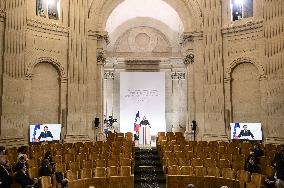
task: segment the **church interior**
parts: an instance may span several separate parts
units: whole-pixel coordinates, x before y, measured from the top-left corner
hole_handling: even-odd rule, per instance
[[[7,188],[26,187],[22,184],[21,173],[29,182],[29,186],[45,188],[56,187],[85,188],[148,188],[175,188],[182,187],[215,188],[226,187],[235,188],[284,187],[284,4],[284,0],[0,0],[0,178],[0,187]]]

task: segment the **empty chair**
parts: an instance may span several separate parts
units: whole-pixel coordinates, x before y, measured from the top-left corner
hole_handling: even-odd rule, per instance
[[[94,173],[95,177],[106,177],[106,168],[104,167],[96,167],[95,170],[95,175]]]
[[[131,176],[131,167],[129,166],[121,166],[120,169],[120,176]]]
[[[51,188],[52,186],[51,181],[51,177],[49,176],[42,176],[40,180],[40,182],[41,188]]]
[[[106,167],[106,163],[105,159],[98,159],[100,160],[96,160],[96,167]]]
[[[207,171],[206,167],[200,166],[195,166],[194,168],[193,166],[194,171],[194,175],[197,176],[201,176],[202,177],[207,175]]]
[[[234,169],[228,168],[223,168],[221,172],[223,178],[228,179],[233,179],[233,181],[236,177],[236,173]]]
[[[113,176],[118,176],[119,174],[118,167],[116,166],[109,166],[107,169],[107,175],[108,177]]]
[[[80,172],[80,177],[81,179],[85,179],[92,178],[92,170],[90,169],[81,169]]]
[[[217,167],[207,167],[207,176],[221,177],[220,176],[220,169]]]
[[[81,168],[84,169],[92,169],[93,167],[93,161],[89,160],[83,160],[81,163]]]
[[[189,160],[185,158],[178,158],[178,162],[179,166],[190,166],[190,160]]]
[[[203,162],[202,159],[198,158],[193,158],[192,160],[191,158],[191,163],[193,167],[196,166],[203,166]]]
[[[78,178],[78,173],[79,172],[75,171],[68,170],[66,173],[66,175],[67,179],[71,181],[79,179]]]
[[[220,159],[218,163],[218,166],[220,169],[225,168],[230,168],[230,161],[226,159]]]
[[[171,165],[173,166],[169,166],[167,167],[167,171],[168,175],[179,175],[180,174],[179,170],[180,170],[178,166],[176,165]]]
[[[62,156],[60,155],[55,155],[53,158],[53,162],[58,163],[62,163]]]
[[[64,159],[65,163],[74,162],[75,160],[75,155],[70,153],[66,153],[65,155],[64,153]]]
[[[237,175],[236,179],[239,180],[240,184],[240,186],[241,188],[246,186],[245,185],[245,184],[250,182],[251,177],[250,173],[244,170],[239,170],[238,172],[237,170]]]
[[[78,171],[80,168],[79,162],[70,162],[68,165],[68,170],[74,171]]]
[[[209,158],[205,158],[207,159],[203,159],[203,165],[206,167],[216,167],[217,166],[217,162],[213,159]]]
[[[260,186],[264,185],[265,176],[261,174],[256,173],[252,173],[251,176],[251,182],[259,187],[262,187]]]
[[[191,166],[181,166],[180,170],[180,174],[183,175],[193,176],[194,172],[193,167]]]
[[[39,171],[37,167],[31,167],[33,168],[29,168],[28,170],[30,178],[35,178],[39,177]]]

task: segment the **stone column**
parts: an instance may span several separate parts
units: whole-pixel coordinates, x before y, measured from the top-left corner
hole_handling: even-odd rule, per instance
[[[3,85],[2,86],[2,93],[1,131],[0,143],[7,146],[20,145],[27,143],[28,133],[27,129],[28,125],[28,111],[26,103],[28,99],[25,87],[26,83],[25,76],[25,59],[26,41],[25,32],[27,18],[26,13],[26,8],[27,0],[10,0],[6,2],[5,8],[6,10],[5,27],[4,36],[5,34],[4,61],[2,67],[3,69],[1,77]]]
[[[67,102],[68,106],[67,115],[67,131],[65,140],[66,142],[89,141],[90,139],[88,135],[88,126],[92,126],[87,122],[86,115],[86,108],[88,103],[87,92],[87,69],[88,71],[87,62],[87,2],[84,0],[70,0],[69,15],[69,23],[70,31],[69,29],[68,70],[68,93]]]

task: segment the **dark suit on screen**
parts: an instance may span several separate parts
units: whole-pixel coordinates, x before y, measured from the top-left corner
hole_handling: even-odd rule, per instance
[[[238,136],[239,138],[243,136],[251,136],[253,139],[254,137],[250,130],[241,130],[240,134]]]
[[[47,132],[41,132],[40,136],[38,137],[39,141],[41,138],[47,138],[48,137],[53,138],[53,136],[51,132],[49,131],[45,131]]]

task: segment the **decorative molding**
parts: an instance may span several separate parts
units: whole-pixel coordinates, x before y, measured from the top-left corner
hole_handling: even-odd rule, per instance
[[[113,71],[105,71],[104,74],[104,80],[109,80],[110,79],[114,80],[115,76],[115,72]]]
[[[0,18],[4,18],[5,20],[6,16],[6,12],[4,10],[0,10]]]
[[[171,72],[171,79],[174,80],[185,80],[186,78],[186,73],[184,72]]]
[[[98,49],[97,54],[97,64],[101,65],[105,65],[106,63],[106,57],[105,52]]]
[[[231,76],[232,70],[240,64],[245,63],[250,63],[257,67],[258,70],[259,80],[263,80],[266,79],[267,76],[265,74],[264,67],[258,63],[257,64],[257,60],[252,58],[246,57],[241,57],[235,60],[229,65],[225,71],[225,76],[224,80],[225,82],[229,80],[231,80]]]
[[[203,37],[203,31],[196,31],[192,32],[185,32],[182,34],[180,43],[181,45],[185,45],[188,42],[193,42],[195,40],[201,40]]]
[[[151,58],[133,58],[129,59],[126,59],[124,60],[126,65],[159,65],[161,61],[161,59],[157,58],[159,59]]]
[[[63,26],[59,26],[58,24],[54,23],[50,23],[37,20],[29,19],[28,18],[27,23],[28,29],[35,31],[44,32],[55,32],[59,34],[57,35],[68,36],[69,32],[69,28],[67,28]]]
[[[60,77],[61,82],[63,83],[67,82],[67,75],[65,71],[63,66],[56,60],[50,57],[42,57],[35,60],[34,60],[27,65],[26,72],[25,77],[26,75],[26,79],[32,79],[33,75],[33,71],[35,67],[38,63],[46,62],[51,64],[56,67],[57,70],[59,71]]]
[[[256,21],[250,20],[245,21],[247,22],[238,22],[242,24],[240,24],[232,25],[231,27],[223,28],[222,30],[222,34],[227,35],[231,34],[234,35],[239,35],[239,32],[243,32],[252,30],[261,29],[262,29],[264,25],[263,20]],[[244,21],[246,20],[241,20]]]
[[[194,54],[190,53],[192,54],[187,54],[184,60],[184,63],[186,66],[194,63]]]
[[[89,30],[88,32],[88,36],[90,37],[94,37],[98,40],[103,40],[108,44],[110,43],[108,33],[105,31],[97,31]]]

